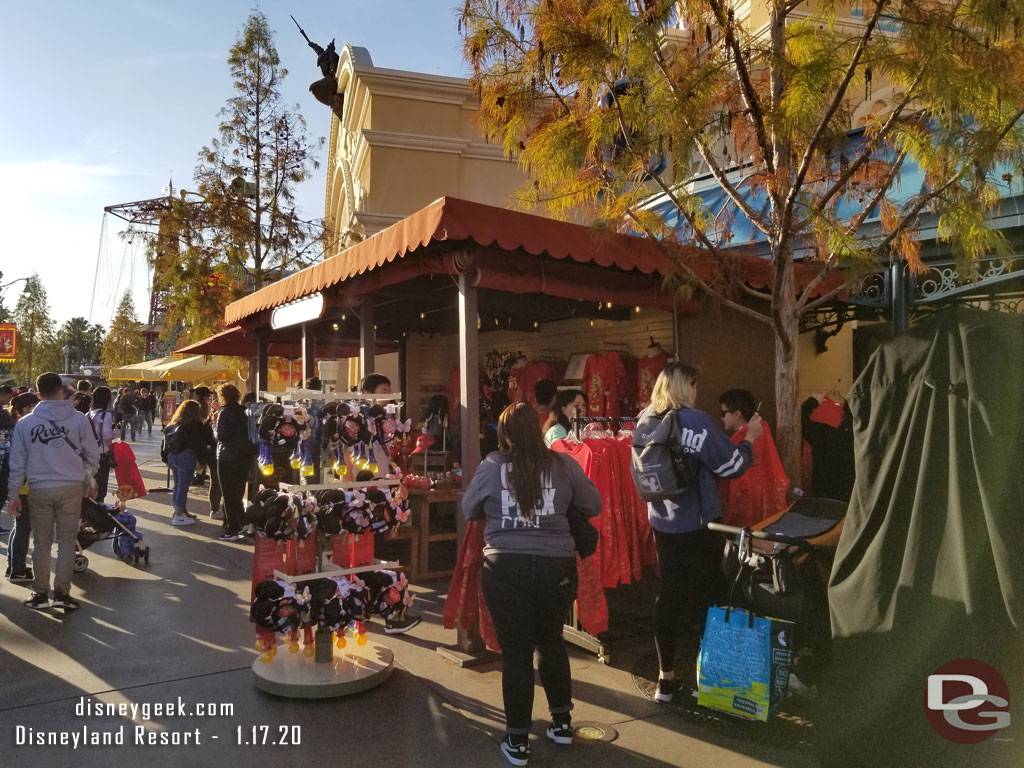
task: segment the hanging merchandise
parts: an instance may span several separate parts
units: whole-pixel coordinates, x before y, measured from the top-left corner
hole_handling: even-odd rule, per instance
[[[741,477],[730,480],[718,480],[722,514],[722,523],[742,528],[751,527],[765,519],[782,511],[787,507],[787,493],[790,483],[783,466],[767,423],[762,421],[764,432],[752,445],[752,460],[748,469]],[[746,438],[747,429],[745,425],[730,436],[736,446]]]
[[[614,351],[603,355],[593,354],[588,357],[584,369],[582,387],[587,400],[588,415],[593,416],[619,417],[624,413],[634,413],[635,385],[630,369],[634,367],[632,358]]]
[[[668,353],[661,352],[637,359],[637,406],[641,409],[647,406],[650,402],[654,383],[668,361]],[[652,338],[652,349],[661,349],[660,345],[655,345]]]

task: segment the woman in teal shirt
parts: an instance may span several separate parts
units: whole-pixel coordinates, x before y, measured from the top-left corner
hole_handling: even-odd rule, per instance
[[[544,443],[548,448],[557,440],[568,437],[569,433],[572,427],[572,419],[575,415],[577,406],[581,416],[585,416],[587,412],[587,401],[581,390],[563,390],[558,393],[555,407],[552,411],[545,425]]]

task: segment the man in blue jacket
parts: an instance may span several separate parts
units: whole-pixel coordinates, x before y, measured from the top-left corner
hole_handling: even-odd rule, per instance
[[[56,526],[58,552],[52,605],[68,611],[80,608],[80,603],[69,595],[85,480],[96,473],[101,453],[86,416],[74,409],[72,402],[65,399],[60,375],[46,372],[37,378],[36,387],[41,400],[34,410],[16,423],[12,441],[8,486],[10,498],[9,511],[14,517],[22,513],[18,491],[27,478],[29,485],[28,496],[34,542],[33,558],[34,574],[32,597],[24,603],[28,608],[41,609],[49,606],[51,550]],[[95,497],[95,484],[88,492]]]

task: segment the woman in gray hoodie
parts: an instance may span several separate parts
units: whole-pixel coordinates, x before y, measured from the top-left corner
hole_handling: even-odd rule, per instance
[[[468,520],[485,520],[485,545],[481,584],[485,602],[493,620],[503,659],[503,695],[508,731],[500,747],[510,764],[524,767],[528,762],[534,686],[533,655],[537,650],[539,674],[553,718],[546,735],[558,744],[572,744],[570,667],[562,635],[562,626],[576,596],[577,582],[575,542],[567,513],[572,509],[586,519],[597,516],[603,507],[600,494],[575,461],[545,447],[536,413],[528,403],[517,403],[503,410],[498,423],[499,451],[490,454],[479,466],[463,497],[463,511]]]

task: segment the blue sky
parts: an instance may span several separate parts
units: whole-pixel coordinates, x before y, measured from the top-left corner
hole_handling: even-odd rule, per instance
[[[287,104],[298,105],[312,138],[329,135],[330,113],[306,91],[309,84],[320,77],[314,56],[288,17],[293,13],[313,41],[325,46],[333,36],[339,49],[345,43],[368,48],[376,66],[451,76],[468,76],[457,30],[454,0],[233,0],[52,0],[48,2],[3,2],[0,23],[0,227],[4,234],[0,254],[3,283],[38,272],[47,291],[56,323],[91,313],[93,322],[107,323],[122,292],[131,284],[140,319],[145,320],[149,300],[148,281],[140,242],[129,245],[115,236],[123,222],[108,216],[106,234],[101,238],[104,206],[160,196],[170,177],[176,188],[190,188],[198,150],[217,134],[218,112],[233,90],[225,58],[251,10],[257,6],[269,19],[282,65],[290,71],[282,90]],[[320,153],[321,168],[298,191],[298,209],[307,219],[323,216],[326,145]],[[4,292],[7,307],[15,305],[20,283]],[[95,302],[92,285],[100,262]]]

